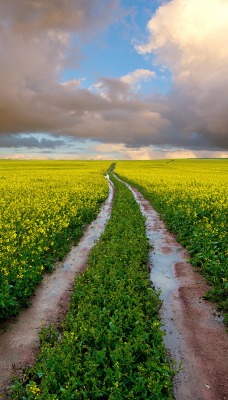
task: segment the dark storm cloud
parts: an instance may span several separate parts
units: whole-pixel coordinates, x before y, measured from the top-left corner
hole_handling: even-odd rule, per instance
[[[59,139],[53,140],[55,139],[39,138],[41,139],[34,137],[36,136],[28,136],[22,137],[18,135],[8,134],[10,135],[4,135],[0,136],[0,147],[8,148],[13,147],[20,148],[18,147],[35,148],[40,148],[38,149],[46,148],[50,149],[53,148],[66,145],[66,141]]]
[[[12,31],[25,36],[34,35],[52,30],[75,32],[81,32],[105,26],[114,19],[121,16],[118,0],[44,0],[1,0],[0,7],[0,12],[2,23],[5,27],[11,26]]]
[[[148,24],[149,37],[147,45],[137,46],[140,53],[154,53],[158,62],[170,70],[173,77],[173,87],[168,95],[156,97],[142,97],[131,87],[132,79],[138,79],[137,73],[132,73],[119,79],[103,78],[89,89],[82,89],[74,82],[63,85],[59,83],[60,74],[67,62],[67,56],[71,49],[73,34],[77,35],[79,46],[82,35],[88,37],[117,19],[118,15],[123,15],[118,1],[78,0],[1,0],[0,7],[0,131],[2,138],[2,146],[51,147],[64,145],[62,139],[55,139],[59,135],[95,139],[105,143],[123,143],[127,146],[136,148],[152,144],[160,146],[177,146],[194,149],[227,149],[228,105],[228,52],[227,48],[228,26],[227,2],[223,0],[211,0],[209,5],[206,0],[201,0],[200,7],[198,0],[181,1],[174,0],[162,6]],[[50,133],[56,135],[54,140],[18,137],[14,134],[22,132],[32,133],[41,132]],[[80,60],[80,51],[75,49],[75,61]],[[142,77],[150,72],[141,70]],[[194,17],[196,29],[192,29]]]

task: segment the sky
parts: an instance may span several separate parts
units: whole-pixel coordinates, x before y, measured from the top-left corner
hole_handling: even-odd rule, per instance
[[[27,159],[143,159],[213,157],[228,158],[228,0],[63,0],[0,0],[0,158]]]

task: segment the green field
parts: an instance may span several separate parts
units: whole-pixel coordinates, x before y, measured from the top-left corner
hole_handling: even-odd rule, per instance
[[[174,160],[150,161],[118,162],[116,166],[116,173],[122,178],[136,186],[152,204],[166,222],[169,229],[177,235],[178,241],[187,248],[191,256],[191,264],[199,268],[209,284],[213,287],[205,298],[215,301],[224,312],[225,321],[228,322],[228,236],[227,232],[228,222],[228,160]]]
[[[27,304],[27,300],[42,277],[43,272],[52,270],[55,259],[61,259],[69,249],[72,243],[77,241],[83,230],[83,226],[94,218],[108,193],[108,186],[104,175],[110,165],[109,161],[90,161],[86,162],[72,161],[15,161],[5,160],[0,162],[0,204],[1,208],[0,227],[0,242],[1,246],[0,265],[0,319],[17,314],[20,307]],[[198,267],[213,287],[206,297],[216,302],[220,309],[224,310],[226,320],[228,309],[228,269],[227,265],[228,243],[227,234],[228,218],[227,214],[228,160],[192,160],[127,161],[117,162],[115,171],[120,176],[140,189],[166,222],[169,229],[177,234],[179,242],[188,248],[191,257],[191,261],[194,266]]]
[[[161,302],[149,283],[147,265],[149,248],[145,233],[144,219],[130,191],[113,177],[115,185],[115,196],[111,218],[99,242],[91,251],[86,271],[77,277],[69,312],[62,325],[48,328],[41,333],[41,348],[36,365],[24,372],[22,380],[15,381],[11,394],[13,399],[43,400],[70,399],[172,399],[172,378],[175,371],[166,358],[158,312]],[[86,224],[96,217],[100,207],[108,195],[108,184],[104,176],[111,163],[107,161],[78,162],[52,161],[22,162],[4,161],[0,163],[1,217],[1,278],[0,307],[2,319],[18,313],[20,307],[26,304],[45,271],[51,271],[55,260],[63,258],[73,243],[78,241]],[[163,160],[159,161],[119,161],[115,163],[115,171],[121,178],[137,187],[158,211],[170,230],[176,234],[179,241],[189,249],[192,264],[200,270],[212,287],[206,297],[216,302],[218,307],[223,310],[226,322],[228,308],[227,225],[227,184],[228,160]]]
[[[24,375],[23,383],[16,382],[13,389],[13,399],[44,400],[63,399],[106,399],[113,400],[122,399],[159,400],[172,399],[172,381],[173,371],[168,362],[162,340],[163,336],[158,318],[158,311],[160,304],[158,296],[149,285],[147,266],[148,244],[145,235],[144,219],[130,191],[121,183],[114,181],[116,190],[112,216],[97,246],[91,251],[87,268],[82,275],[77,277],[70,310],[64,324],[58,329],[50,329],[43,333],[41,351],[36,365]]]
[[[43,272],[52,270],[54,261],[63,257],[70,248],[73,242],[77,241],[82,234],[84,224],[92,221],[96,216],[102,203],[108,195],[108,184],[104,176],[111,162],[94,162],[26,161],[0,161],[0,206],[1,210],[0,223],[0,243],[1,247],[0,260],[0,320],[9,316],[17,314],[20,307],[27,304],[27,299],[33,292],[36,285],[42,278]]]

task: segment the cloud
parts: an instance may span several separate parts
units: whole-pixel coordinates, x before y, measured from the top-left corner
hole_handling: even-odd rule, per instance
[[[69,60],[69,54],[74,52],[74,62],[79,63],[81,59],[81,47],[86,40],[115,21],[123,13],[117,0],[80,0],[44,1],[1,0],[0,8],[0,134],[6,146],[47,147],[63,146],[62,136],[84,139],[89,138],[105,143],[124,143],[125,156],[153,157],[149,146],[173,146],[195,152],[197,150],[221,150],[227,148],[228,106],[228,49],[227,45],[228,29],[228,4],[226,0],[173,0],[161,6],[148,22],[148,39],[146,43],[138,45],[136,50],[141,54],[152,54],[154,63],[171,71],[173,86],[167,95],[143,95],[139,90],[142,82],[158,78],[151,69],[138,69],[118,78],[102,77],[88,89],[82,88],[77,77],[61,84],[61,74]],[[39,140],[31,134],[39,132],[53,134],[53,139]],[[30,133],[30,138],[23,138],[15,134]]]
[[[98,82],[90,86],[89,90],[93,93],[94,93],[109,101],[109,102],[123,99],[129,97],[131,93],[130,92],[130,86],[120,78],[101,78]]]
[[[4,135],[0,136],[0,147],[9,148],[15,147],[16,148],[25,147],[29,149],[34,148],[46,148],[50,149],[61,146],[66,145],[66,141],[59,139],[50,139],[42,137],[43,138],[38,138],[32,135],[25,136],[17,135],[9,134],[11,135]]]
[[[31,154],[31,155],[27,153],[19,154],[11,153],[13,154],[7,154],[7,156],[1,157],[5,159],[23,160],[45,160],[48,158],[42,155]]]
[[[1,19],[6,27],[11,26],[16,34],[22,35],[28,38],[28,34],[34,36],[44,32],[51,31],[85,32],[89,30],[99,29],[105,26],[120,14],[119,2],[116,0],[63,0],[60,1],[32,0],[23,1],[25,0],[2,0],[0,6],[0,11]]]
[[[126,75],[121,77],[120,80],[125,83],[129,85],[133,90],[137,91],[139,90],[141,86],[140,82],[143,81],[150,81],[151,79],[156,77],[156,73],[154,71],[142,69],[138,69]]]
[[[147,43],[135,46],[140,54],[153,54],[157,63],[169,69],[172,74],[173,87],[165,100],[168,112],[164,114],[170,121],[172,125],[181,135],[182,141],[200,146],[204,145],[227,148],[228,144],[227,128],[228,124],[228,98],[227,94],[228,88],[228,48],[227,44],[228,30],[228,4],[226,0],[188,0],[173,0],[158,9],[147,25],[149,36]]]
[[[74,52],[74,62],[79,63],[81,55],[79,47],[83,44],[83,37],[95,35],[110,23],[116,20],[117,16],[122,14],[117,0],[62,0],[61,2],[40,0],[31,1],[17,0],[2,0],[0,6],[0,77],[1,81],[0,92],[0,133],[40,132],[64,132],[65,127],[69,129],[75,125],[71,113],[74,103],[76,108],[80,102],[80,94],[82,98],[82,106],[79,107],[81,112],[86,96],[90,105],[91,95],[82,91],[76,94],[74,99],[74,90],[68,90],[73,84],[75,89],[77,79],[63,85],[58,83],[61,77],[61,73],[69,61],[69,54]],[[77,38],[77,47],[73,44],[75,35]],[[83,112],[88,112],[85,104]],[[101,101],[97,98],[98,106]],[[99,107],[94,104],[94,108]]]
[[[75,80],[71,80],[59,83],[63,86],[63,87],[70,91],[73,90],[77,89],[81,84],[81,80],[79,79],[73,79]]]
[[[111,145],[104,144],[95,146],[95,150],[101,153],[100,157],[106,158],[106,159],[110,157],[110,154],[119,154],[119,155],[121,159],[134,160],[140,159],[141,160],[149,160],[157,157],[154,157],[155,153],[155,151],[154,151],[149,147],[144,146],[140,148],[128,148],[122,143],[118,144],[109,144]]]
[[[114,99],[124,99],[124,100],[132,98],[132,94],[139,91],[141,87],[141,82],[151,81],[150,80],[156,77],[156,73],[154,71],[142,69],[138,69],[118,78],[102,78],[96,83],[90,86],[89,90],[94,93],[98,94],[105,99],[110,101]]]
[[[140,148],[129,148],[123,143],[116,144],[102,144],[94,146],[94,150],[100,153],[100,158],[103,159],[116,159],[139,160],[164,159],[190,158],[228,158],[228,152],[203,151],[191,150],[179,148],[174,149],[164,148],[157,146],[143,146]]]

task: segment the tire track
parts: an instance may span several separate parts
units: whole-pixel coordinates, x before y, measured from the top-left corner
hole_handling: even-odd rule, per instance
[[[149,256],[150,278],[156,289],[161,289],[162,306],[160,311],[160,315],[164,330],[166,334],[164,340],[167,351],[172,361],[181,367],[174,379],[174,393],[176,400],[228,400],[228,337],[221,317],[216,316],[213,304],[203,300],[202,296],[209,287],[202,276],[194,270],[188,261],[189,255],[186,250],[177,242],[175,236],[168,231],[159,215],[137,189],[129,185],[117,177],[122,182],[130,189],[146,220],[146,232],[151,248]]]
[[[20,372],[23,368],[32,364],[35,360],[36,354],[39,349],[39,331],[44,327],[62,321],[67,311],[73,288],[76,274],[83,271],[85,269],[89,252],[99,239],[111,214],[114,191],[114,187],[108,176],[106,176],[109,186],[109,195],[106,201],[102,207],[96,219],[87,227],[83,236],[76,247],[75,245],[62,262],[57,264],[53,273],[45,275],[42,282],[37,288],[35,294],[30,298],[31,303],[30,307],[21,311],[19,315],[6,321],[1,324],[0,335],[0,399],[5,398],[7,390],[7,385],[9,385],[13,375]]]

